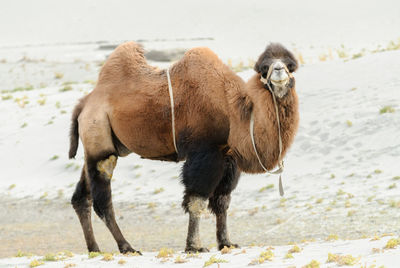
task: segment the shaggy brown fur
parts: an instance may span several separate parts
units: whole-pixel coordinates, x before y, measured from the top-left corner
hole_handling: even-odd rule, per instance
[[[183,172],[186,194],[184,204],[186,210],[191,216],[191,224],[189,229],[187,251],[199,250],[188,241],[199,240],[197,234],[191,233],[191,229],[198,231],[198,217],[193,217],[190,200],[195,200],[193,196],[200,196],[201,200],[210,198],[210,207],[217,216],[217,230],[219,247],[230,244],[226,229],[226,211],[229,205],[230,193],[236,186],[239,174],[236,170],[236,164],[241,171],[254,173],[263,171],[257,160],[251,144],[249,133],[249,120],[252,110],[255,116],[255,139],[262,161],[269,170],[277,164],[279,151],[276,116],[271,94],[260,81],[260,77],[269,67],[272,59],[281,59],[292,73],[297,67],[297,62],[291,53],[279,44],[271,44],[260,57],[255,67],[257,73],[246,84],[233,72],[208,48],[197,48],[189,50],[184,57],[170,68],[175,107],[175,123],[178,148],[178,153],[175,152],[171,130],[171,114],[166,72],[150,66],[146,63],[141,46],[131,41],[119,46],[110,56],[101,70],[96,88],[77,105],[72,116],[70,157],[75,157],[79,135],[84,146],[86,165],[82,176],[86,175],[87,180],[81,180],[80,185],[91,190],[91,194],[82,190],[82,186],[77,186],[77,192],[85,192],[87,200],[93,198],[96,213],[103,218],[116,239],[121,252],[134,251],[120,233],[113,214],[108,174],[95,167],[100,161],[114,164],[112,156],[124,156],[131,151],[145,158],[175,161],[189,159]],[[292,77],[288,94],[278,101],[282,133],[283,156],[292,142],[298,125],[298,102]],[[204,154],[211,163],[219,163],[223,166],[211,188],[197,191],[195,187],[190,188],[187,183],[195,185],[192,176],[198,174],[200,182],[210,176],[203,173],[199,153]],[[92,234],[84,230],[89,251],[99,250]],[[74,207],[87,206],[86,202],[73,200]],[[80,216],[82,226],[90,226],[86,217]]]

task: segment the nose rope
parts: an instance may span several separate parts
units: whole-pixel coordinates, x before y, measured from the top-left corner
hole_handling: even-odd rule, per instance
[[[167,75],[168,85],[170,101],[171,105],[171,117],[172,131],[173,143],[176,153],[178,153],[176,142],[175,128],[175,124],[174,105],[173,90],[172,88],[170,76],[169,69],[168,67],[166,71]]]
[[[278,168],[274,171],[269,171],[263,164],[259,156],[256,146],[254,136],[254,111],[252,111],[250,121],[250,135],[254,151],[260,165],[264,170],[266,172],[270,174],[280,174],[279,179],[279,191],[281,196],[285,195],[284,194],[281,175],[284,169],[284,163],[282,159],[282,153],[283,149],[280,124],[279,113],[278,107],[275,95],[269,84],[269,80],[272,73],[272,64],[269,68],[266,79],[261,76],[260,81],[267,85],[269,90],[271,93],[273,99],[275,110],[278,128],[278,141],[279,149],[278,164]],[[292,77],[285,64],[284,67],[289,76]]]

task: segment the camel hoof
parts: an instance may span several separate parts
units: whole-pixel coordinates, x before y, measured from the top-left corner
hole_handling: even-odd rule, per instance
[[[134,249],[128,244],[125,244],[120,247],[119,246],[120,253],[125,254],[137,254],[142,255],[142,253],[141,252]]]
[[[198,248],[192,247],[186,247],[185,252],[186,253],[206,253],[210,251],[206,248],[202,247]]]
[[[218,247],[219,250],[221,250],[225,247],[229,248],[233,247],[234,248],[239,248],[241,247],[237,244],[229,243],[223,243],[225,244],[220,244]]]
[[[89,254],[91,252],[96,252],[100,253],[101,252],[97,244],[93,245],[89,247],[88,246],[88,250]]]

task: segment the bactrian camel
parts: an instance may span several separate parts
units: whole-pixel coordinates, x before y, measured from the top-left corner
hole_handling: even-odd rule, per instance
[[[270,44],[259,58],[254,68],[256,72],[246,83],[227,66],[208,48],[194,48],[185,53],[184,57],[169,68],[174,107],[172,113],[167,75],[167,71],[150,66],[146,62],[142,47],[134,42],[127,42],[117,47],[107,60],[101,70],[96,87],[78,103],[73,112],[70,139],[70,158],[75,157],[80,136],[84,149],[85,161],[80,180],[72,197],[72,204],[80,220],[89,252],[95,252],[100,250],[94,236],[91,221],[91,207],[104,222],[117,242],[120,252],[136,252],[125,239],[116,222],[111,197],[111,178],[118,158],[133,152],[147,159],[171,161],[185,161],[181,175],[181,181],[185,188],[182,206],[189,215],[189,222],[186,246],[186,252],[204,252],[208,250],[201,245],[199,234],[199,220],[202,211],[207,208],[216,216],[216,232],[218,248],[237,246],[230,241],[227,229],[227,211],[230,201],[230,195],[237,185],[240,172],[264,173],[261,163],[270,171],[279,163],[279,135],[282,141],[281,158],[292,143],[298,127],[298,100],[295,88],[295,80],[292,74],[299,66],[293,54],[277,42]],[[249,126],[250,118],[254,118],[254,142],[259,155],[258,160],[251,141]],[[276,98],[279,120],[276,113],[272,93]],[[173,124],[175,137],[171,130]]]

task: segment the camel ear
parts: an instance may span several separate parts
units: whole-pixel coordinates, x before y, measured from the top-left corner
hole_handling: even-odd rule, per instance
[[[254,67],[254,70],[258,73],[260,73],[259,67],[260,65],[259,61],[257,61]]]

